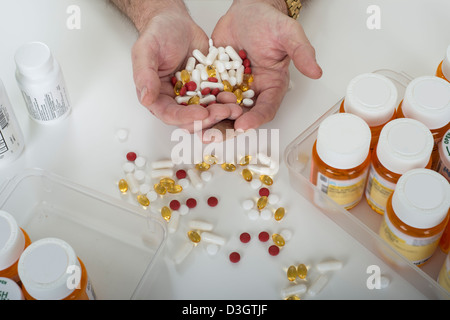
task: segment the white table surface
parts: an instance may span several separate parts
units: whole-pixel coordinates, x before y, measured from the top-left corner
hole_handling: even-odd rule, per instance
[[[168,158],[176,141],[171,141],[171,133],[175,128],[162,123],[141,106],[137,100],[132,75],[130,51],[137,35],[131,24],[105,0],[14,0],[0,0],[0,74],[24,134],[26,147],[20,158],[7,167],[0,168],[0,182],[27,168],[41,168],[111,196],[120,197],[115,182],[121,177],[121,166],[127,151],[136,151],[151,161]],[[229,239],[217,256],[211,257],[199,250],[183,266],[174,266],[170,259],[172,243],[169,235],[163,270],[154,284],[156,288],[148,298],[153,299],[280,299],[279,290],[289,284],[282,269],[299,262],[315,262],[331,257],[343,260],[345,267],[333,276],[317,299],[420,299],[425,297],[406,281],[394,275],[390,286],[383,290],[369,290],[366,285],[368,265],[379,264],[389,277],[389,268],[343,231],[291,188],[286,167],[282,164],[273,189],[279,195],[288,212],[286,218],[279,224],[249,220],[240,207],[240,202],[255,193],[251,190],[237,195],[232,185],[237,182],[220,171],[215,171],[215,177],[202,192],[198,199],[204,199],[211,194],[219,195],[220,205],[210,210],[203,202],[190,217],[210,219],[215,222],[216,231]],[[360,73],[386,68],[407,72],[413,77],[433,74],[450,41],[450,2],[446,0],[381,0],[377,2],[381,10],[381,30],[368,30],[366,8],[373,2],[362,0],[312,0],[301,13],[300,21],[316,50],[318,61],[325,72],[320,80],[310,80],[291,67],[292,89],[288,92],[274,120],[261,128],[266,129],[279,129],[281,155],[289,143],[341,98],[349,80]],[[23,43],[36,40],[47,43],[62,67],[73,106],[72,114],[62,122],[51,126],[39,125],[30,119],[15,80],[14,52]],[[187,4],[195,20],[210,34],[217,20],[229,7],[231,1],[187,0]],[[257,233],[264,228],[276,231],[286,227],[293,232],[293,237],[277,257],[271,257],[256,239]],[[77,4],[81,10],[81,27],[78,31],[66,28],[67,6]],[[238,237],[241,231],[252,232],[253,241],[245,246],[239,243]],[[231,264],[226,256],[233,250],[241,251],[242,259],[238,264]],[[128,140],[120,143],[114,136],[120,127],[129,130]],[[95,261],[90,261],[91,268],[95,268]]]

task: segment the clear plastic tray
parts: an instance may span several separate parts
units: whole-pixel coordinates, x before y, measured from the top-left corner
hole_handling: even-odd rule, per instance
[[[165,243],[167,235],[165,224],[161,221],[146,215],[144,211],[134,206],[70,182],[63,178],[39,169],[28,169],[4,184],[0,191],[0,208],[12,214],[20,225],[29,235],[32,241],[47,237],[56,237],[67,241],[74,249],[80,259],[84,262],[96,295],[97,299],[145,299],[148,290],[152,290],[151,283],[157,273],[158,257]]]
[[[313,204],[323,213],[374,254],[383,260],[426,296],[431,299],[450,299],[450,294],[435,281],[438,271],[444,262],[445,256],[438,248],[431,259],[422,269],[416,266],[395,251],[383,240],[377,235],[382,216],[374,212],[363,198],[357,206],[349,211],[338,205],[330,198],[324,194],[310,182],[311,151],[317,136],[317,130],[321,122],[330,115],[338,112],[342,99],[289,144],[285,150],[284,159],[289,171],[290,182],[293,188]],[[376,73],[386,76],[393,81],[399,92],[399,103],[404,93],[406,86],[413,79],[406,74],[388,70],[377,70]]]

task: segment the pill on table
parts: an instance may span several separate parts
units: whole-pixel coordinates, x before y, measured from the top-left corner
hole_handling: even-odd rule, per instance
[[[134,163],[130,162],[125,162],[122,166],[123,171],[126,173],[130,173],[134,172],[135,168],[135,167]]]
[[[203,171],[205,172],[201,172],[200,176],[202,180],[206,182],[210,181],[212,177],[212,173],[208,171]]]
[[[172,211],[171,217],[168,224],[168,229],[169,233],[175,233],[178,228],[180,215],[178,211]]]
[[[270,194],[268,197],[268,200],[269,204],[273,205],[279,202],[279,198],[280,199],[278,195],[274,194]]]
[[[197,171],[193,169],[189,169],[187,172],[189,178],[192,184],[195,188],[199,189],[203,187],[203,183]]]
[[[292,237],[292,233],[291,231],[287,229],[284,229],[280,231],[280,235],[286,240],[284,241],[289,241]]]
[[[190,209],[195,208],[197,204],[197,203],[196,199],[192,198],[190,198],[186,200],[186,206]]]
[[[185,214],[189,213],[189,209],[187,205],[183,204],[181,204],[179,209],[177,210],[180,214],[181,215],[187,215]]]
[[[240,234],[240,241],[243,243],[248,243],[251,239],[251,237],[249,233],[245,232],[244,232]]]
[[[253,189],[257,189],[261,187],[262,183],[259,179],[253,179],[250,183],[251,188]]]
[[[126,141],[128,137],[128,130],[124,129],[120,129],[116,131],[116,136],[119,141],[122,142]]]
[[[146,163],[146,159],[144,157],[140,156],[136,158],[134,162],[137,168],[141,169],[145,167]]]
[[[212,196],[208,198],[207,201],[207,202],[210,207],[214,207],[217,206],[218,202],[218,199],[216,197]]]
[[[271,210],[267,209],[262,209],[260,213],[260,217],[264,220],[270,220],[272,218],[272,214]]]
[[[194,243],[198,243],[202,240],[202,236],[197,231],[193,230],[189,230],[187,233],[189,239]]]
[[[151,164],[151,168],[154,169],[171,168],[173,168],[174,164],[171,160],[160,160],[158,161],[153,161]]]
[[[139,192],[142,194],[147,194],[151,189],[150,185],[149,185],[145,183],[141,184],[139,188]]]
[[[202,237],[203,241],[210,243],[214,243],[218,245],[224,245],[226,241],[226,239],[220,236],[206,231],[202,233]]]
[[[148,199],[152,202],[156,200],[157,200],[158,196],[158,194],[153,190],[149,190],[151,191],[147,192],[147,194],[146,194]]]
[[[170,200],[169,207],[173,210],[177,210],[179,209],[181,205],[179,201],[175,199],[171,201]]]
[[[208,245],[207,243],[206,250],[209,255],[216,255],[219,249],[219,246],[217,244],[209,243]]]
[[[267,242],[269,240],[270,236],[268,232],[264,231],[263,231],[259,233],[258,237],[261,242]]]
[[[122,180],[119,180],[118,186],[119,190],[123,193],[126,193],[128,190],[128,184],[126,180],[124,179],[120,179]]]
[[[305,279],[307,275],[308,271],[308,270],[305,264],[299,264],[297,267],[297,276],[301,279]]]
[[[145,181],[146,174],[145,173],[143,170],[137,170],[134,172],[134,176],[139,183],[141,183]]]
[[[186,174],[187,175],[185,170],[181,169],[180,169],[176,171],[176,176],[179,180],[180,179],[186,178]]]
[[[307,291],[309,295],[314,296],[320,293],[325,286],[328,282],[328,278],[327,275],[323,274],[322,274],[314,281],[308,289]]]
[[[180,186],[184,189],[187,189],[190,185],[190,181],[186,178],[182,178],[184,179],[180,179],[178,182]]]
[[[289,281],[294,281],[297,277],[297,269],[294,265],[290,265],[292,266],[289,266],[286,272],[287,277]]]
[[[128,183],[129,190],[133,193],[133,194],[138,193],[139,189],[139,184],[138,182],[132,173],[128,173],[127,175],[126,173],[126,180]]]
[[[247,214],[248,218],[251,220],[256,220],[258,219],[260,215],[258,210],[256,209],[250,209]]]
[[[279,254],[280,250],[278,246],[276,245],[271,245],[268,249],[268,251],[270,255],[275,256]]]
[[[172,177],[173,175],[173,170],[171,169],[153,169],[150,174],[151,178],[169,177]]]
[[[194,230],[209,231],[213,230],[214,225],[210,223],[205,221],[197,220],[191,220],[188,222],[188,226],[189,228]]]
[[[267,196],[267,198],[270,194],[270,192],[268,188],[264,187],[260,189],[259,191],[259,195],[262,197],[263,196]]]
[[[229,259],[232,263],[236,263],[240,261],[240,254],[237,252],[232,252],[231,254],[230,252]]]
[[[320,272],[323,273],[331,271],[336,271],[342,269],[343,265],[342,261],[336,260],[327,260],[321,262],[316,265],[316,269]]]
[[[286,299],[293,296],[298,296],[305,293],[307,291],[307,287],[305,284],[301,283],[300,284],[292,285],[282,289],[281,292],[281,297],[284,299]]]
[[[252,209],[253,208],[255,203],[254,202],[252,199],[247,199],[243,201],[242,204],[243,209],[248,210]]]

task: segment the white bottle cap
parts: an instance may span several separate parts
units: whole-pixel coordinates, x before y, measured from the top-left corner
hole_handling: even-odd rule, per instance
[[[63,299],[72,293],[78,284],[73,284],[73,279],[81,280],[81,268],[77,257],[73,249],[69,244],[62,240],[54,238],[45,238],[37,241],[28,246],[21,256],[19,261],[18,270],[19,276],[25,289],[31,296],[37,300],[58,300]]]
[[[434,144],[434,140],[431,131],[421,122],[413,119],[405,118],[399,118],[391,121],[386,124],[381,131],[376,150],[378,159],[383,166],[394,173],[401,174],[415,168],[425,168],[430,159],[431,154]]]
[[[54,61],[52,54],[49,48],[46,44],[39,42],[32,42],[23,45],[16,51],[15,56],[15,60],[18,72],[25,76],[33,78],[37,78],[50,72],[53,67]]]
[[[22,291],[18,284],[13,280],[8,278],[0,277],[0,300],[24,300],[24,296]]]
[[[364,73],[353,78],[348,84],[344,101],[344,106],[345,112],[352,113],[360,117],[367,122],[370,127],[381,125],[389,121],[392,117],[397,106],[398,92],[393,82],[386,77],[378,74],[370,73]]]
[[[407,86],[402,104],[402,110],[405,117],[418,120],[425,124],[430,130],[441,128],[448,124],[450,120],[450,83],[441,78],[433,76],[423,76],[412,80]]]
[[[450,202],[450,190],[448,181],[443,176],[432,170],[428,169],[413,169],[402,175],[398,181],[392,197],[392,206],[395,213],[402,222],[412,227],[420,229],[428,229],[436,226],[444,220],[448,213]]]
[[[337,169],[348,169],[356,167],[363,163],[367,157],[369,152],[371,139],[371,132],[369,127],[366,122],[359,117],[349,113],[338,113],[330,116],[323,120],[319,127],[318,132],[316,146],[317,152],[322,161],[331,166]]]
[[[442,72],[446,79],[450,81],[450,44],[447,49],[447,51],[442,63]]]
[[[18,260],[24,249],[25,245],[25,239],[24,235],[22,231],[18,226],[16,221],[12,215],[4,211],[0,210],[0,270],[4,270],[12,265]]]

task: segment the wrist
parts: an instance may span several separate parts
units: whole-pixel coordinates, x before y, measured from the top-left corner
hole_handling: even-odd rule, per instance
[[[233,3],[240,4],[264,3],[269,5],[286,15],[288,15],[288,8],[285,0],[234,0]]]

